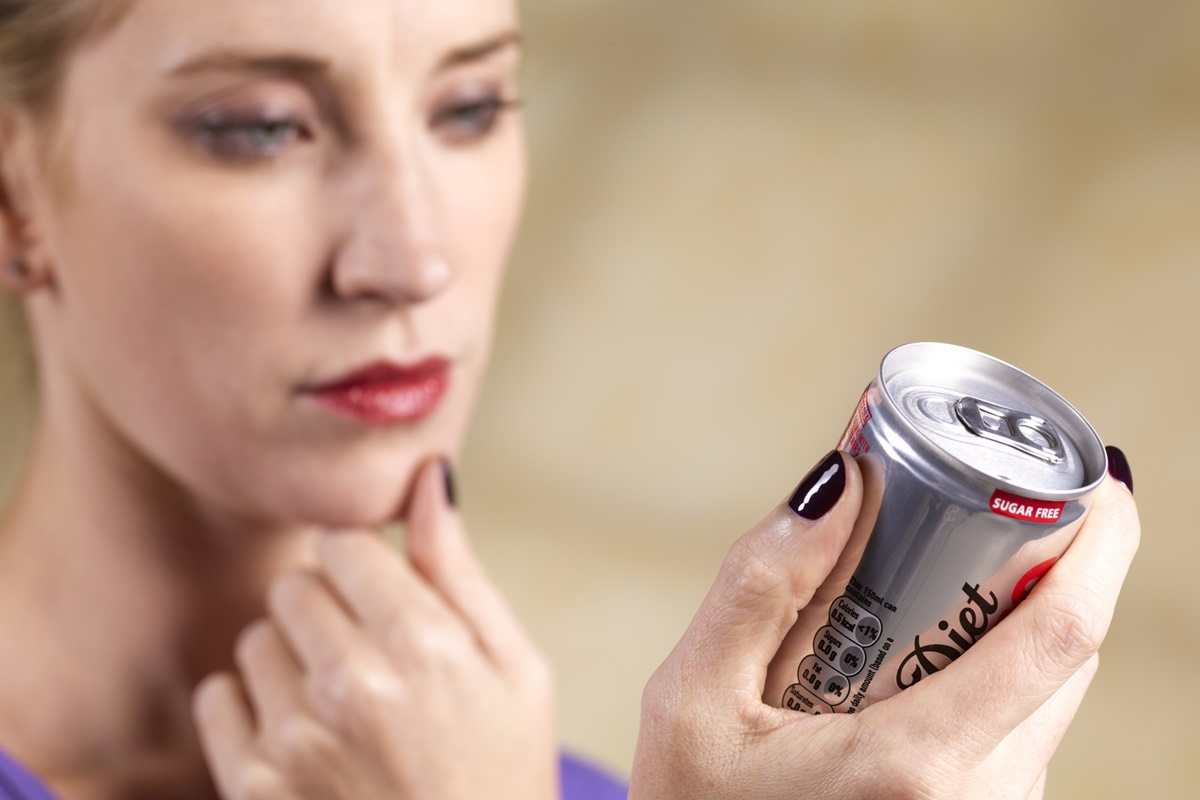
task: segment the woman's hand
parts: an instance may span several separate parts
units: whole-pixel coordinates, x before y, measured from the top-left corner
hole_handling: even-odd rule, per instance
[[[268,597],[269,617],[247,627],[235,650],[240,675],[212,675],[197,689],[194,706],[198,729],[217,787],[228,800],[321,798],[326,800],[500,798],[547,800],[557,797],[557,760],[551,673],[472,553],[448,498],[441,470],[434,462],[418,475],[408,519],[408,561],[375,534],[360,532],[321,535],[317,571],[285,574],[273,586]]]
[[[629,800],[761,800],[805,798],[1040,798],[1048,762],[1077,709],[1097,667],[1097,649],[1106,634],[1120,587],[1139,542],[1139,523],[1130,492],[1110,478],[1097,491],[1091,514],[1064,556],[1007,619],[949,667],[858,714],[811,716],[762,703],[767,666],[797,615],[819,589],[848,539],[861,502],[862,480],[854,460],[844,455],[847,480],[838,504],[814,522],[803,519],[786,506],[779,507],[734,545],[715,583],[686,634],[647,686]]]

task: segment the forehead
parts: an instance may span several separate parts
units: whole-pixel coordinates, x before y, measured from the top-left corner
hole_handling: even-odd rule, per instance
[[[447,52],[517,27],[515,0],[135,0],[116,27],[102,38],[125,62],[136,60],[142,69],[166,72],[207,49],[218,48],[302,53],[318,57],[336,66],[365,61],[377,62],[399,69],[416,69],[433,64]]]

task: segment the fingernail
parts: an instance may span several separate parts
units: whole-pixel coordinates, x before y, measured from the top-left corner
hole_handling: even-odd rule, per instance
[[[841,453],[834,450],[802,480],[789,501],[789,507],[801,517],[810,520],[817,520],[829,512],[841,497],[846,484],[845,469]]]
[[[456,487],[453,473],[453,469],[448,459],[442,458],[439,463],[442,471],[445,495],[448,504],[452,507],[457,507],[457,498]]]
[[[1133,479],[1131,469],[1128,460],[1123,452],[1119,448],[1112,446],[1106,446],[1106,451],[1108,458],[1108,473],[1115,479],[1123,484],[1132,494],[1133,490]]]

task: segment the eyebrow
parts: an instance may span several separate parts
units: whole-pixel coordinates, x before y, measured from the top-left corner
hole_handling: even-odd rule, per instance
[[[458,65],[480,61],[485,59],[498,52],[510,47],[519,48],[523,45],[523,40],[519,32],[515,30],[509,30],[495,36],[490,37],[477,43],[453,50],[440,60],[437,69],[439,71]]]
[[[171,69],[168,73],[174,76],[183,76],[206,71],[247,72],[293,74],[306,74],[327,71],[329,66],[327,61],[310,57],[285,55],[275,56],[258,56],[235,50],[219,50],[203,54]]]
[[[243,72],[292,75],[310,75],[329,71],[330,63],[324,59],[300,55],[287,55],[263,56],[232,49],[223,49],[206,53],[185,62],[169,70],[169,75],[182,76],[208,71]],[[482,61],[501,51],[511,47],[521,48],[523,38],[516,30],[510,30],[475,43],[454,49],[441,58],[434,72],[440,72],[453,67]]]

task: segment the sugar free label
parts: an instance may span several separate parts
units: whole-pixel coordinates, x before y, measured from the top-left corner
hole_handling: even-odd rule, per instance
[[[989,503],[989,509],[994,513],[1023,521],[1044,524],[1057,524],[1060,520],[1065,503],[1026,498],[997,489],[993,494]]]

